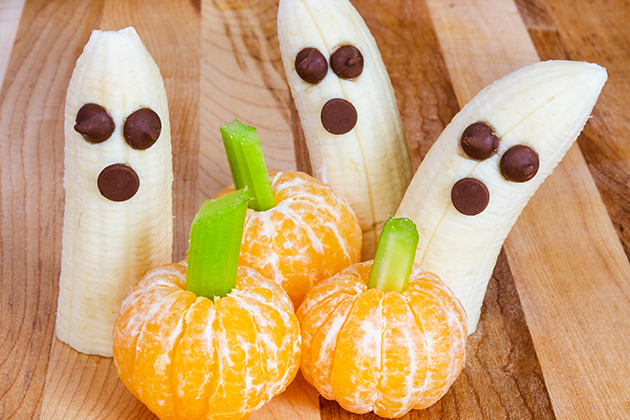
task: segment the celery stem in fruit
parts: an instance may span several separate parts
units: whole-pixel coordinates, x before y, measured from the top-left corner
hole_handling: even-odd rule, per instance
[[[241,244],[248,202],[251,198],[248,189],[244,188],[216,199],[206,200],[196,215],[192,223],[188,256],[188,266],[186,278],[186,289],[196,294],[213,300],[227,295],[235,285]]]
[[[394,291],[403,292],[407,287],[419,239],[418,232],[415,225],[411,220],[404,218],[390,218],[385,224],[379,240],[369,281],[368,288],[377,288],[385,292]]]
[[[276,204],[264,159],[261,144],[255,127],[249,126],[237,120],[234,120],[228,124],[220,127],[222,137],[230,169],[236,190],[248,186],[253,197],[248,206],[256,211],[263,211],[273,208]]]

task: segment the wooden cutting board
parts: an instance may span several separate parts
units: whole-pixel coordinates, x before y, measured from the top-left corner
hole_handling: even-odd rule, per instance
[[[466,368],[447,395],[430,409],[408,413],[405,419],[454,418],[617,419],[630,417],[630,356],[630,263],[630,151],[629,84],[630,4],[619,0],[516,0],[353,0],[376,39],[393,82],[415,167],[454,114],[485,85],[521,66],[542,59],[586,60],[606,66],[610,77],[586,129],[560,165],[532,199],[509,236],[489,286],[478,331],[469,338]],[[63,112],[65,92],[75,62],[93,29],[117,29],[134,25],[162,71],[169,99],[174,162],[175,261],[184,257],[190,223],[201,202],[231,182],[217,126],[237,118],[258,128],[270,169],[311,171],[302,132],[283,72],[276,35],[277,2],[270,0],[137,1],[5,0],[0,3],[0,77],[5,74],[0,95],[0,379],[0,419],[155,419],[120,383],[111,359],[79,354],[53,337],[60,262],[63,204]],[[329,419],[376,418],[349,414],[335,403],[322,399],[300,376],[286,391],[253,415],[254,419]]]

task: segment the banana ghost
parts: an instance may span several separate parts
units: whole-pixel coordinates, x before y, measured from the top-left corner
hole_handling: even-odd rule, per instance
[[[413,175],[409,150],[392,85],[375,41],[360,15],[348,0],[280,0],[278,15],[278,35],[283,64],[304,132],[314,175],[347,200],[357,215],[364,235],[362,255],[363,260],[373,258],[378,237],[386,220],[394,214]]]
[[[428,271],[435,273],[450,287],[467,310],[469,335],[476,330],[486,289],[502,245],[521,212],[531,197],[564,156],[585,125],[607,78],[607,70],[595,64],[565,61],[547,61],[529,65],[502,78],[485,88],[460,111],[437,139],[416,172],[395,216],[408,217],[416,223],[420,236],[415,261]]]
[[[123,299],[149,269],[170,262],[172,249],[172,160],[169,115],[166,94],[159,69],[132,27],[117,31],[94,31],[77,62],[67,91],[65,114],[65,204],[62,249],[62,262],[56,328],[58,338],[80,352],[112,357],[112,338],[113,322]]]

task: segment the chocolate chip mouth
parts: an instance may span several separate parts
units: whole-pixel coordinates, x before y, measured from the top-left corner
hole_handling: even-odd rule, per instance
[[[129,165],[117,163],[119,164],[113,164],[103,169],[99,175],[97,181],[98,189],[103,196],[111,201],[120,202],[126,201],[132,198],[138,191],[140,184],[139,178],[136,172]]]
[[[321,111],[321,122],[325,129],[332,134],[340,135],[348,132],[353,129],[357,122],[358,116],[356,109],[349,101],[339,98],[334,98],[325,103]]]
[[[462,178],[453,185],[451,192],[451,199],[454,206],[460,213],[469,216],[473,216],[479,214],[485,210],[489,202],[489,192],[485,184],[479,180],[474,178]]]

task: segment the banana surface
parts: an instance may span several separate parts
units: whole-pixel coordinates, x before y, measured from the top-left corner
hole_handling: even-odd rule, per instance
[[[359,13],[348,0],[280,0],[278,15],[278,34],[283,63],[288,81],[301,121],[315,177],[321,180],[346,199],[357,214],[364,236],[362,256],[364,260],[373,258],[378,237],[385,221],[395,213],[413,174],[408,147],[391,82],[374,39]],[[304,48],[315,48],[320,54],[295,62]],[[332,57],[338,50],[340,62],[351,61],[337,73]],[[346,121],[351,118],[348,102],[356,110],[356,124]],[[343,48],[356,48],[354,56],[343,57]],[[357,72],[356,49],[362,57],[362,71]],[[342,107],[328,106],[328,101],[336,99]],[[296,69],[305,66],[306,76],[302,78]]]
[[[170,126],[166,94],[159,69],[133,28],[127,28],[117,32],[94,31],[77,62],[67,92],[65,114],[65,204],[62,249],[62,264],[56,326],[57,337],[80,352],[112,357],[112,335],[114,318],[127,294],[150,268],[170,262],[172,249],[172,167]]]
[[[582,130],[595,104],[607,77],[606,70],[598,65],[583,62],[547,61],[527,66],[504,77],[485,88],[457,114],[436,141],[416,172],[397,212],[396,217],[408,217],[416,223],[420,236],[415,262],[428,271],[436,273],[454,292],[464,305],[468,315],[470,334],[476,330],[486,289],[502,244],[529,199],[562,158]],[[477,122],[482,122],[496,134],[498,148],[486,159],[471,158],[464,150],[460,140],[466,128]],[[537,172],[532,162],[510,149],[516,145],[525,146],[537,156],[539,162]],[[465,178],[469,183],[468,187],[454,184]],[[485,197],[480,182],[487,188]]]

